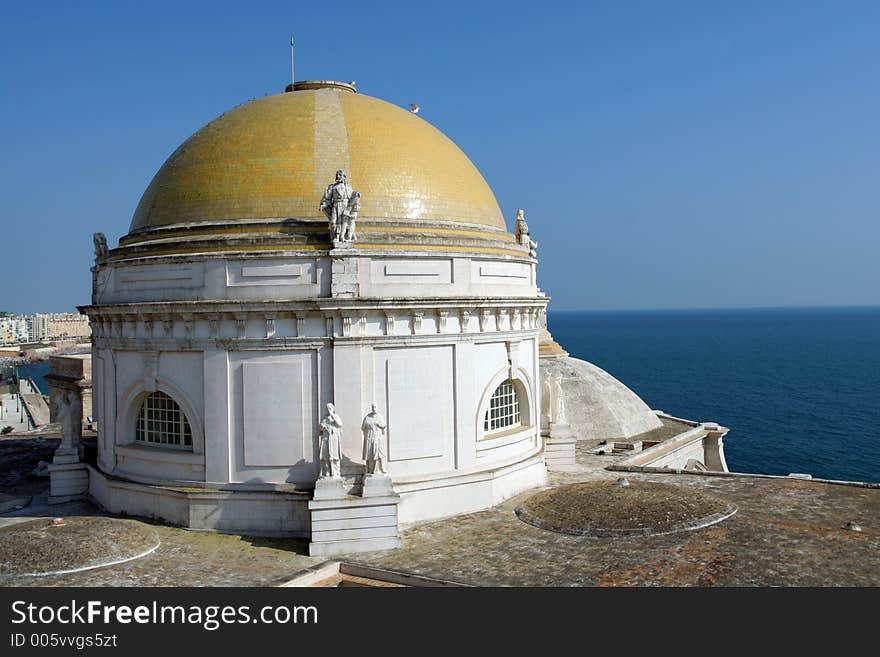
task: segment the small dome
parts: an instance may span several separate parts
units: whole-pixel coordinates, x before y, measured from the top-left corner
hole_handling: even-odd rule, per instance
[[[367,221],[399,220],[457,222],[505,231],[505,222],[493,193],[473,163],[450,139],[423,119],[402,108],[356,92],[350,85],[330,82],[297,83],[294,91],[251,101],[221,115],[190,137],[169,157],[152,180],[133,215],[130,234],[180,224],[288,219],[326,221],[319,209],[319,199],[339,168],[344,170],[352,187],[362,194],[360,218]]]
[[[660,427],[662,423],[655,413],[631,390],[604,370],[586,361],[569,357],[542,359],[540,364],[542,377],[548,373],[553,377],[562,374],[562,383],[568,420],[580,439],[626,439]]]

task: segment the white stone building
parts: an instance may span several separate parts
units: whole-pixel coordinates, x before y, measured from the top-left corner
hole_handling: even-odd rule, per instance
[[[143,195],[127,233],[113,250],[96,234],[92,304],[82,308],[92,326],[93,414],[99,428],[96,464],[76,463],[78,436],[71,421],[52,486],[68,496],[84,493],[110,511],[159,518],[192,528],[309,537],[313,555],[397,546],[399,524],[481,510],[546,481],[546,469],[573,467],[577,439],[589,439],[615,450],[645,450],[638,463],[724,468],[721,426],[690,422],[669,445],[639,439],[661,430],[661,419],[625,386],[591,364],[568,357],[544,329],[548,299],[537,286],[537,247],[520,212],[511,235],[492,192],[474,165],[448,138],[411,112],[356,92],[350,84],[322,81],[297,83],[291,91],[240,105],[200,129],[169,157]],[[379,454],[388,476],[365,473]],[[68,391],[64,404],[80,404]]]
[[[359,494],[363,475],[361,421],[374,402],[387,421],[386,465],[399,501],[399,522],[409,522],[486,508],[545,479],[539,422],[538,333],[548,301],[536,284],[536,263],[527,241],[510,234],[492,191],[472,163],[449,139],[415,114],[335,82],[298,83],[294,91],[249,102],[215,119],[182,144],[155,175],[117,249],[96,239],[93,304],[82,309],[92,324],[94,410],[100,429],[97,466],[90,477],[90,495],[111,511],[158,517],[192,527],[311,536],[313,519],[308,510],[319,469],[317,453],[319,423],[330,401],[342,420],[342,472],[346,493]],[[320,202],[339,169],[361,197],[354,242],[333,242]],[[381,532],[360,531],[350,537],[368,539]]]

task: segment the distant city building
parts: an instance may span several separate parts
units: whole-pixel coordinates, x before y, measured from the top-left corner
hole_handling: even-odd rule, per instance
[[[47,339],[49,335],[50,316],[45,314],[35,314],[37,315],[32,315],[27,318],[28,322],[31,341],[38,341]]]
[[[47,333],[48,340],[54,340],[74,338],[82,338],[89,337],[91,333],[89,325],[88,318],[82,315],[71,313],[65,313],[51,316],[48,322]]]
[[[24,316],[18,315],[10,315],[0,316],[0,344],[14,344],[45,341],[88,338],[91,334],[88,318],[77,313],[39,313]]]
[[[25,342],[30,341],[30,334],[27,322],[24,317],[16,316],[0,318],[0,341],[6,344]]]

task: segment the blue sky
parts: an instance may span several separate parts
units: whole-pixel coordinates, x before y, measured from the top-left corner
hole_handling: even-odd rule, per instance
[[[359,91],[402,105],[420,103],[423,117],[448,134],[473,160],[494,190],[509,222],[521,206],[540,245],[539,285],[553,298],[551,310],[880,304],[880,38],[880,3],[874,2],[467,2],[213,2],[4,3],[0,58],[0,244],[6,276],[0,292],[0,309],[22,312],[66,310],[89,301],[92,232],[105,231],[112,245],[126,232],[136,204],[153,174],[179,143],[212,118],[249,99],[281,91],[289,79],[288,36],[297,35],[297,79],[357,79]]]

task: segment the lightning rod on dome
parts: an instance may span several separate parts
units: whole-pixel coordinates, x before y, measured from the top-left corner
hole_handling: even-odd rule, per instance
[[[290,39],[290,48],[291,70],[291,85],[293,85],[295,81],[294,72],[294,36],[295,35],[291,34]]]

